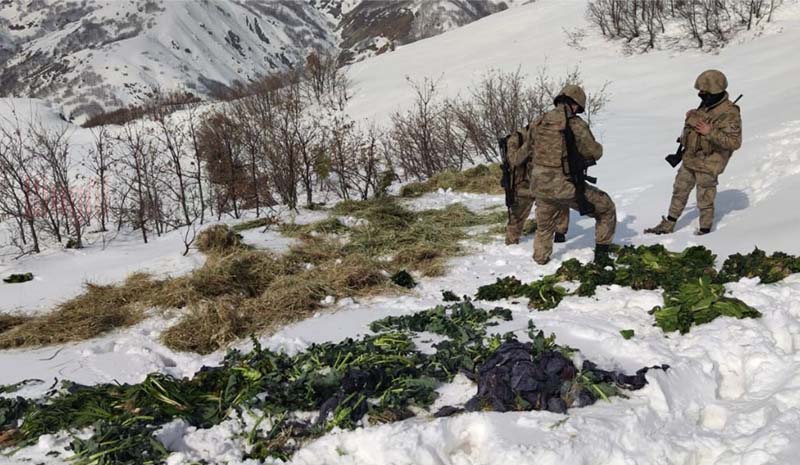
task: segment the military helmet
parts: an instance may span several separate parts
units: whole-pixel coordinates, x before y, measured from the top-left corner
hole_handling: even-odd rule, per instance
[[[728,84],[726,76],[720,71],[712,69],[713,70],[707,70],[700,74],[697,78],[694,86],[697,90],[711,94],[718,94],[724,92],[727,88]]]
[[[580,106],[578,113],[582,113],[586,106],[586,94],[580,86],[572,84],[566,84],[556,98],[556,100],[560,97],[565,96],[571,98],[574,102]]]

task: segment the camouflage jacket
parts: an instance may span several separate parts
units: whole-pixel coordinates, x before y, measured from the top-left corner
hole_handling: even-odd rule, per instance
[[[741,147],[742,139],[740,108],[732,103],[727,95],[713,107],[690,110],[687,115],[681,141],[685,148],[683,162],[687,169],[718,175],[724,171],[733,152]],[[694,128],[694,124],[699,120],[705,121],[711,125],[711,132],[705,136],[701,135]]]

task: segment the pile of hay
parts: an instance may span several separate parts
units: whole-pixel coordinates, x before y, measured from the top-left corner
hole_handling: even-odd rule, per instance
[[[479,165],[463,171],[445,171],[434,176],[426,181],[410,183],[401,188],[401,197],[417,197],[430,192],[434,192],[440,189],[462,192],[488,194],[503,194],[503,189],[500,185],[502,173],[499,163],[488,165]]]
[[[154,295],[163,284],[144,274],[137,274],[130,275],[123,284],[116,286],[106,286],[87,284],[85,293],[58,306],[55,311],[45,315],[28,318],[0,333],[0,349],[28,346],[34,346],[64,343],[90,339],[117,328],[130,326],[143,320],[147,296]]]
[[[389,197],[377,200],[339,203],[333,210],[334,214],[354,216],[362,221],[350,228],[334,217],[308,225],[282,227],[282,231],[298,240],[283,256],[247,247],[233,229],[223,225],[215,225],[202,231],[196,240],[197,248],[208,256],[204,265],[185,276],[160,280],[138,273],[116,286],[87,285],[85,293],[62,304],[52,314],[21,320],[0,316],[0,348],[53,344],[89,339],[112,330],[136,324],[144,318],[147,308],[184,309],[183,315],[177,323],[162,333],[163,343],[175,350],[208,353],[225,347],[237,339],[307,318],[320,309],[326,296],[337,298],[406,291],[389,278],[403,269],[429,276],[443,274],[447,259],[461,252],[466,227],[489,224],[504,220],[503,212],[476,214],[460,205],[452,205],[443,210],[413,212]]]

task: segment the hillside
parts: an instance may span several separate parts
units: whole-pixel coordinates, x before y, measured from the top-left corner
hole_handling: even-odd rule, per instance
[[[668,49],[627,56],[620,42],[608,42],[585,20],[586,1],[542,0],[497,13],[464,26],[352,64],[347,70],[355,91],[347,110],[355,119],[388,125],[392,113],[410,107],[414,92],[406,80],[438,79],[444,96],[460,95],[490,70],[521,71],[533,79],[542,67],[557,77],[578,66],[589,90],[608,84],[610,102],[592,129],[604,146],[604,157],[590,171],[616,203],[619,223],[614,243],[633,246],[659,243],[676,252],[700,244],[716,254],[718,268],[727,255],[760,249],[800,255],[800,212],[793,206],[800,193],[800,118],[797,114],[800,61],[791,59],[800,40],[800,0],[785,0],[773,19],[714,53]],[[800,273],[776,282],[763,285],[757,276],[724,283],[724,293],[759,310],[761,318],[720,317],[683,334],[662,331],[648,311],[665,303],[662,289],[639,290],[616,284],[599,286],[594,296],[567,294],[551,311],[532,311],[527,297],[475,302],[487,310],[499,305],[510,310],[512,317],[491,328],[492,335],[510,332],[526,341],[529,322],[579,352],[573,354],[576,365],[589,358],[603,369],[631,373],[642,367],[669,365],[669,369],[648,371],[646,387],[561,414],[547,411],[472,412],[434,419],[437,407],[463,404],[475,394],[477,385],[461,374],[435,388],[439,396],[430,409],[415,408],[416,417],[379,424],[364,421],[353,428],[337,426],[306,442],[291,458],[250,459],[253,437],[271,436],[284,419],[258,409],[228,416],[213,425],[193,426],[178,413],[152,436],[168,450],[167,465],[272,463],[351,465],[577,464],[590,465],[789,465],[796,462],[800,449],[796,440],[800,414]],[[458,296],[475,296],[478,287],[512,274],[526,283],[553,273],[568,259],[591,261],[594,242],[593,221],[573,213],[567,242],[556,246],[553,262],[541,267],[531,261],[531,236],[510,247],[497,236],[482,239],[483,227],[467,228],[466,253],[449,259],[443,276],[427,277],[416,273],[417,287],[399,293],[337,298],[327,295],[314,315],[255,338],[266,349],[294,356],[316,345],[376,334],[369,323],[388,316],[409,316],[443,304],[444,289]],[[0,351],[0,386],[28,379],[41,380],[3,397],[44,395],[54,378],[83,384],[140,383],[152,372],[181,378],[214,371],[223,362],[224,350],[202,355],[171,350],[159,337],[181,319],[181,311],[151,311],[142,322],[93,339],[48,347]],[[134,270],[153,272],[157,277],[182,276],[202,266],[207,257],[195,250],[183,257],[183,232],[177,229],[145,244],[129,231],[91,242],[82,250],[54,250],[20,259],[0,258],[0,274],[34,271],[34,282],[0,286],[0,308],[15,315],[32,315],[79,293],[84,281],[118,282]],[[673,150],[686,110],[697,106],[694,78],[709,67],[726,72],[733,98],[740,94],[745,141],[720,179],[715,231],[705,237],[694,236],[698,215],[692,198],[673,235],[654,237],[641,233],[666,213],[675,172],[662,158]],[[441,190],[397,202],[412,211],[439,210],[459,203],[476,213],[503,211],[503,196]],[[3,460],[12,465],[69,463],[71,435],[48,434]],[[335,220],[338,228],[356,227],[363,219],[333,211],[277,208],[278,219],[301,224]],[[274,229],[249,228],[241,240],[259,250],[283,253],[299,240]],[[358,9],[354,1],[314,0],[326,22]],[[37,101],[15,100],[18,109],[43,112],[49,124],[59,124],[58,107]],[[413,342],[429,352],[440,335],[416,332]],[[569,46],[564,27],[586,32],[579,46]],[[72,125],[78,143],[90,140],[89,131]],[[254,348],[252,340],[232,344],[245,354]],[[300,411],[297,418],[313,421],[317,412]],[[264,374],[239,369],[252,380]],[[333,45],[340,37],[332,35],[320,40]],[[258,392],[262,399],[282,392]],[[327,236],[312,230],[312,239]],[[620,332],[633,329],[630,339]],[[220,65],[220,80],[228,68]]]
[[[56,101],[64,107],[68,118],[80,118],[148,100],[156,89],[169,92],[178,90],[206,98],[237,82],[244,83],[262,76],[302,65],[311,50],[341,55],[344,62],[383,53],[401,45],[455,28],[507,7],[506,3],[490,0],[471,1],[453,0],[435,1],[409,0],[400,2],[291,0],[287,1],[238,0],[229,2],[145,0],[126,2],[110,0],[88,2],[40,1],[0,2],[0,95],[10,97],[32,97]]]
[[[604,145],[604,158],[591,172],[599,178],[599,186],[611,194],[617,205],[620,224],[617,240],[648,243],[664,239],[643,237],[640,232],[666,214],[674,172],[662,158],[674,152],[684,113],[699,103],[693,86],[696,75],[708,68],[722,69],[729,78],[732,99],[742,93],[743,145],[730,164],[720,186],[718,231],[712,236],[698,239],[692,235],[690,207],[679,225],[680,232],[667,240],[667,246],[678,248],[695,243],[707,245],[724,254],[751,250],[755,245],[772,250],[800,251],[794,238],[798,217],[788,202],[798,193],[800,168],[797,163],[800,121],[793,109],[800,101],[800,95],[791,79],[800,69],[800,63],[779,58],[791,48],[799,33],[800,7],[794,1],[783,4],[778,20],[711,55],[693,50],[679,52],[667,50],[632,56],[620,55],[621,43],[607,42],[582,19],[585,5],[581,2],[540,2],[504,12],[452,32],[404,47],[392,54],[353,65],[349,73],[359,88],[348,110],[356,116],[387,121],[392,111],[406,106],[414,94],[405,77],[419,82],[426,77],[438,79],[444,95],[457,95],[491,69],[510,71],[519,69],[533,80],[543,66],[552,74],[561,75],[578,66],[589,90],[609,82],[610,103],[593,131]],[[568,24],[588,32],[580,50],[568,46],[563,28]],[[585,236],[580,245],[588,246],[591,238]]]

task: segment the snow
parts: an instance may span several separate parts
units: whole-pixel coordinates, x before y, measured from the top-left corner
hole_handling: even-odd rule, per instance
[[[12,2],[0,3],[0,23],[14,25],[14,29],[0,35],[0,44],[15,39],[19,49],[3,66],[27,77],[18,84],[9,83],[8,93],[46,95],[61,102],[71,115],[81,119],[100,109],[140,103],[156,90],[190,92],[203,96],[213,93],[215,86],[244,82],[269,72],[282,71],[304,60],[308,49],[327,50],[333,48],[335,39],[326,19],[315,8],[302,9],[290,4],[272,5],[267,2],[209,2],[178,0],[139,1],[95,0],[88,2],[64,2],[60,0],[43,0],[36,6],[23,7]],[[47,65],[59,65],[57,73]]]
[[[408,104],[411,93],[403,77],[441,76],[446,93],[456,95],[491,67],[533,73],[546,61],[555,74],[578,62],[590,89],[610,80],[611,102],[595,128],[607,154],[592,171],[617,204],[619,223],[615,242],[627,244],[663,243],[675,251],[696,243],[712,248],[720,257],[759,248],[800,254],[797,238],[800,214],[794,205],[800,193],[800,120],[794,110],[800,103],[800,60],[793,59],[800,34],[800,3],[786,0],[764,33],[732,44],[713,55],[692,51],[657,51],[645,55],[621,56],[618,44],[604,42],[583,20],[584,1],[539,0],[352,66],[349,71],[358,88],[349,112],[355,117],[385,121],[391,112]],[[560,415],[546,412],[472,413],[441,419],[419,417],[398,423],[335,432],[307,444],[291,461],[296,464],[454,465],[510,463],[610,465],[786,465],[797,463],[800,449],[800,274],[769,286],[747,279],[726,286],[732,295],[762,311],[764,318],[740,320],[720,318],[683,335],[661,333],[646,311],[661,302],[660,293],[611,286],[599,289],[596,297],[568,297],[552,312],[531,312],[523,299],[496,303],[512,310],[514,318],[494,328],[524,334],[528,320],[605,368],[629,371],[666,362],[671,370],[648,373],[649,386],[630,395]],[[451,260],[447,276],[421,279],[412,293],[326,302],[327,308],[312,318],[288,326],[260,339],[267,347],[294,353],[315,342],[336,341],[368,332],[368,323],[385,316],[412,313],[441,303],[441,290],[472,296],[478,287],[510,274],[527,281],[553,272],[565,258],[592,259],[593,221],[572,215],[567,244],[556,244],[553,262],[543,267],[531,263],[531,237],[509,248],[499,239],[483,244],[469,242],[469,254]],[[701,239],[692,235],[697,216],[691,202],[672,237],[644,237],[640,231],[665,213],[675,172],[662,160],[673,149],[684,111],[696,105],[693,78],[705,68],[719,68],[728,75],[733,96],[743,93],[744,143],[721,178],[716,230]],[[182,377],[221,360],[222,353],[200,356],[172,352],[158,342],[159,333],[173,322],[176,315],[156,314],[137,326],[89,341],[64,346],[0,352],[0,385],[36,377],[46,382],[21,390],[21,395],[40,396],[56,377],[86,383],[139,381],[154,370]],[[118,281],[134,269],[173,274],[184,273],[203,262],[199,253],[182,258],[182,236],[172,233],[143,245],[132,235],[123,234],[104,251],[98,241],[83,251],[55,251],[42,256],[0,262],[0,273],[31,271],[42,280],[22,285],[0,286],[2,309],[31,313],[80,291],[83,280]],[[168,463],[176,465],[205,460],[215,463],[243,464],[242,422],[233,419],[208,430],[195,430],[176,422],[165,427],[159,437],[174,452]],[[439,208],[459,201],[475,211],[502,206],[502,197],[440,191],[406,202],[414,209]],[[64,448],[64,438],[48,437],[7,460],[20,464],[26,458],[45,463],[62,463],[45,455]],[[261,247],[284,251],[290,242],[271,231],[250,230],[244,239]],[[469,398],[475,386],[458,377],[452,384],[440,387],[441,405]],[[588,28],[583,51],[566,47],[563,25]],[[321,212],[305,212],[297,221],[320,219]],[[625,341],[618,332],[633,328],[636,336]]]
[[[353,115],[385,122],[393,112],[408,106],[414,95],[405,77],[418,81],[428,76],[439,80],[443,96],[463,93],[488,70],[521,71],[532,77],[545,64],[550,74],[561,75],[578,65],[589,91],[609,82],[610,103],[593,130],[603,144],[605,156],[590,172],[599,178],[599,187],[610,193],[618,207],[617,242],[656,243],[664,239],[643,237],[638,232],[656,223],[667,210],[674,172],[662,158],[674,151],[685,111],[698,105],[693,86],[696,75],[708,68],[722,69],[728,76],[732,98],[744,93],[741,103],[744,132],[743,148],[736,152],[721,182],[717,208],[717,232],[700,240],[693,236],[697,215],[692,199],[668,246],[677,249],[693,242],[709,246],[722,255],[751,250],[755,245],[772,250],[799,251],[795,231],[787,225],[798,222],[796,209],[787,207],[790,198],[796,198],[800,184],[792,179],[798,172],[797,156],[800,151],[799,121],[794,110],[800,102],[800,91],[793,76],[800,74],[800,61],[786,57],[794,49],[800,27],[800,3],[787,0],[761,35],[745,42],[732,44],[713,55],[695,51],[658,51],[643,55],[622,56],[619,43],[608,43],[584,21],[585,2],[538,1],[496,14],[439,36],[404,46],[394,52],[352,65],[349,73],[357,86],[350,110]],[[587,29],[582,51],[568,47],[562,26]],[[760,221],[752,221],[752,215],[758,215]]]

